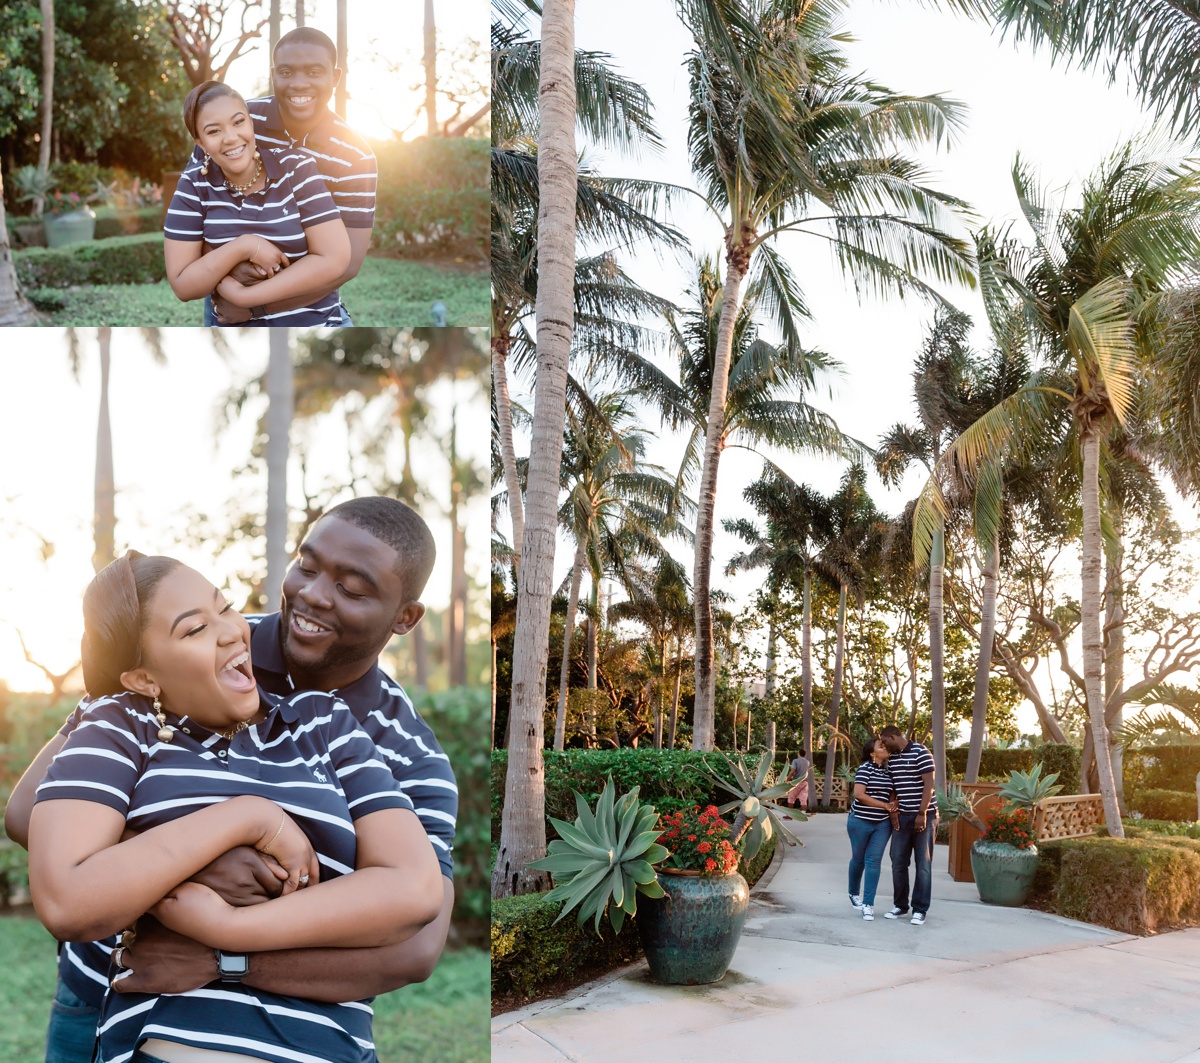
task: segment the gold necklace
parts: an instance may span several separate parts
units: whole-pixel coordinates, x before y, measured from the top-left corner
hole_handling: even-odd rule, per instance
[[[242,196],[254,185],[262,172],[262,162],[261,155],[256,149],[255,156],[255,167],[253,175],[248,182],[242,185],[238,185],[226,177],[226,182],[228,186],[235,195]]]
[[[246,729],[249,725],[247,721],[242,721],[229,731],[216,731],[230,743],[242,730]]]

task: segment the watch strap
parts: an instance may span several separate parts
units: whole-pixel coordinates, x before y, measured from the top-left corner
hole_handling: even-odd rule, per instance
[[[267,308],[265,304],[251,307],[250,311],[252,318],[258,319],[266,316],[267,312]]]

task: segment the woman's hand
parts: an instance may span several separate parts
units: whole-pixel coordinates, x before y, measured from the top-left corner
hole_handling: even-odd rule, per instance
[[[280,809],[276,828],[268,827],[253,847],[279,865],[276,875],[285,879],[281,895],[286,895],[311,883],[315,884],[319,878],[319,866],[316,855],[308,838],[292,818]]]
[[[289,264],[289,258],[269,240],[260,236],[249,237],[247,241],[251,248],[245,259],[253,266],[257,267],[262,277],[271,277]]]
[[[198,883],[187,881],[176,887],[149,910],[150,914],[168,929],[212,947],[219,948],[215,935],[228,928],[231,915],[238,910],[224,901],[215,891]]]

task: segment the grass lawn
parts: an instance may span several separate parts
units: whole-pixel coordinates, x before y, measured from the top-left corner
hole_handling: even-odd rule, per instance
[[[343,299],[356,325],[377,327],[431,325],[430,306],[439,299],[446,304],[449,324],[486,326],[490,320],[489,281],[487,269],[454,269],[403,260],[367,257],[358,276],[342,289]],[[50,293],[60,301],[60,307],[42,314],[46,325],[177,326],[199,326],[202,316],[201,302],[182,303],[176,297],[165,280],[155,284],[133,285],[99,285],[73,289],[39,290],[39,299]]]
[[[376,999],[374,1033],[380,1063],[408,1063],[436,1059],[441,1063],[486,1063],[489,1057],[490,1018],[489,957],[482,949],[446,953],[430,981]],[[44,1034],[55,983],[55,942],[34,918],[0,918],[0,954],[5,958],[0,970],[0,1012],[6,1020],[0,1024],[0,1059],[7,1063],[40,1063],[44,1056]]]

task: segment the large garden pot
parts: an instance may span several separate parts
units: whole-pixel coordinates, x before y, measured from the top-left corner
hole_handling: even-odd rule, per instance
[[[1014,907],[1024,904],[1035,877],[1039,856],[1035,845],[1022,849],[1005,842],[980,841],[974,843],[971,850],[971,864],[981,901],[990,904]]]
[[[56,248],[78,243],[89,242],[94,238],[96,216],[90,208],[84,207],[73,211],[56,215],[47,215],[42,218],[47,247]]]
[[[701,876],[699,872],[659,869],[658,882],[666,894],[662,899],[641,898],[636,920],[652,978],[659,983],[687,985],[715,982],[724,976],[735,952],[746,918],[749,890],[746,880],[736,872],[719,877]]]

